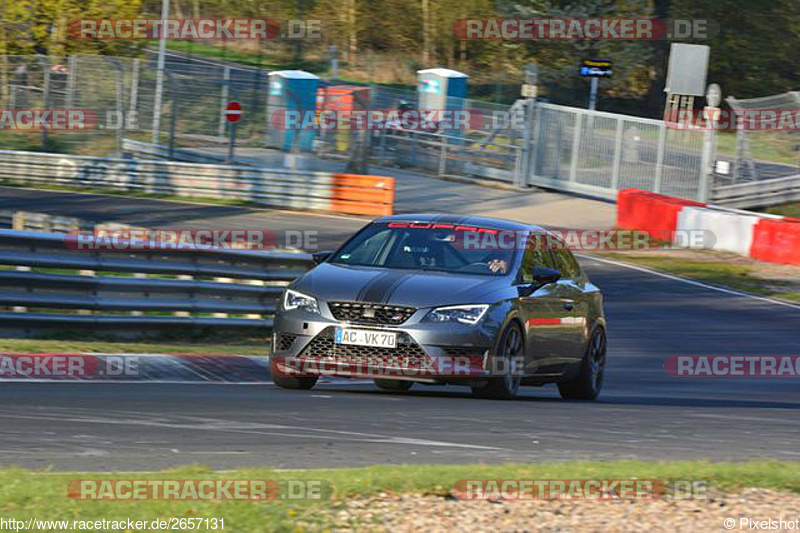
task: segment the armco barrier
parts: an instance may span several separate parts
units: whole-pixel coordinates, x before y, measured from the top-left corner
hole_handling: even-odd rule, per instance
[[[617,227],[624,229],[634,229],[648,232],[651,236],[664,241],[671,241],[678,224],[678,215],[685,206],[705,206],[703,203],[680,199],[637,189],[624,189],[618,194],[617,211]]]
[[[710,248],[715,250],[731,252],[746,256],[750,253],[751,245],[753,241],[753,228],[761,218],[755,215],[745,215],[740,213],[700,207],[685,207],[678,213],[677,230],[690,231],[705,230],[714,236],[713,243]]]
[[[787,218],[780,220],[760,220],[754,229],[753,242],[750,252],[750,256],[755,259],[777,263],[800,265],[800,219]]]
[[[324,172],[299,171],[241,166],[200,164],[159,161],[144,161],[13,151],[0,151],[0,180],[26,185],[63,185],[87,188],[103,188],[174,196],[240,200],[268,206],[363,215],[392,215],[394,192],[394,178],[375,176],[357,176]]]
[[[65,245],[66,235],[0,230],[0,285],[0,326],[5,328],[80,327],[109,332],[124,328],[148,331],[164,328],[256,328],[268,335],[279,295],[287,284],[307,271],[312,265],[311,256],[303,253],[238,250],[183,245],[179,248],[143,249],[134,245],[126,247],[123,240],[116,240],[114,249],[86,251]]]

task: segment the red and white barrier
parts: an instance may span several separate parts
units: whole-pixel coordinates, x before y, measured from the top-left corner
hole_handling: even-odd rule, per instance
[[[617,228],[647,231],[651,236],[664,241],[675,241],[675,233],[704,231],[714,237],[702,240],[702,247],[735,253],[755,259],[778,263],[800,265],[800,220],[772,215],[724,208],[670,197],[636,189],[621,190],[618,199]]]

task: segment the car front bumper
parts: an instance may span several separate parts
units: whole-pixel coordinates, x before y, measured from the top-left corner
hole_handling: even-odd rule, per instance
[[[434,323],[421,321],[430,309],[419,309],[401,325],[380,325],[343,322],[335,319],[325,305],[321,305],[321,314],[313,314],[300,310],[278,312],[274,321],[272,371],[285,375],[303,376],[320,375],[381,377],[435,382],[487,377],[486,371],[488,354],[495,343],[500,327],[490,312],[476,325],[456,323]],[[335,330],[341,327],[381,331],[397,332],[397,344],[395,348],[384,348],[338,344],[334,340]]]

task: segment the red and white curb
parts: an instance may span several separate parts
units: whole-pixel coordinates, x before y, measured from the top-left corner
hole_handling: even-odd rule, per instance
[[[637,189],[626,189],[619,192],[617,212],[617,227],[645,231],[652,236],[665,241],[675,241],[675,233],[704,232],[712,237],[686,247],[710,249],[730,252],[755,259],[777,263],[800,265],[800,219],[733,209],[675,198]]]

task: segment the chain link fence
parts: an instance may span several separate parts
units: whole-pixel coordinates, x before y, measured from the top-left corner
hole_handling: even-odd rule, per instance
[[[159,91],[157,62],[153,59],[74,56],[62,59],[39,56],[0,56],[0,82],[4,109],[53,108],[91,109],[98,115],[98,127],[84,132],[55,131],[45,132],[0,131],[7,148],[108,155],[121,150],[123,138],[168,146],[170,155],[180,148],[225,160],[231,127],[222,110],[228,101],[239,100],[244,110],[236,131],[237,160],[265,166],[284,166],[287,153],[305,152],[310,158],[354,172],[366,172],[369,165],[413,169],[431,174],[491,179],[522,187],[534,185],[613,199],[620,188],[635,187],[691,199],[704,199],[703,165],[714,159],[704,148],[708,138],[703,131],[669,129],[663,121],[600,112],[521,100],[510,106],[474,100],[448,100],[448,109],[468,112],[469,128],[382,128],[355,130],[282,131],[274,116],[284,110],[269,105],[269,73],[263,69],[167,54],[161,91]],[[333,110],[344,114],[357,110],[418,109],[418,93],[385,86],[353,84],[320,80],[314,111]]]

